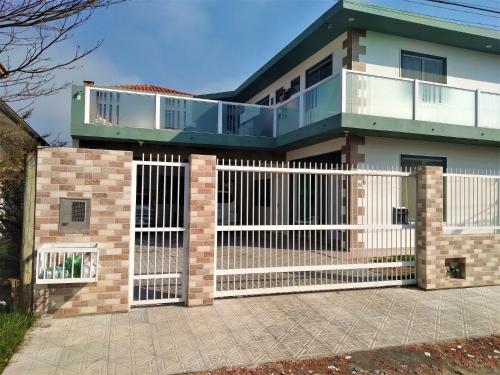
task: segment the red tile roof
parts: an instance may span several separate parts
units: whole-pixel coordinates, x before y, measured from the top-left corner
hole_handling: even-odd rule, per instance
[[[192,94],[180,91],[174,89],[166,88],[154,85],[140,84],[135,85],[120,85],[110,86],[113,88],[118,88],[137,91],[153,92],[154,93],[174,95],[187,96],[191,97],[194,95]]]

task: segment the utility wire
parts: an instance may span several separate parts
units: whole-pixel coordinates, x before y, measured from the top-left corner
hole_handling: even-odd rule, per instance
[[[458,2],[453,1],[441,0],[425,0],[430,2],[443,4],[457,6],[470,9],[477,10],[485,12],[489,12],[493,13],[498,14],[500,15],[500,10],[491,8],[485,8],[481,7],[471,4],[466,4]]]
[[[492,27],[496,29],[500,29],[500,24],[492,24],[460,19],[440,16],[432,16],[424,14],[418,15],[416,13],[403,10],[399,9],[392,10],[397,13],[406,13],[415,16],[423,18],[428,18],[430,17],[435,18],[457,22],[463,24],[469,24],[485,26]],[[451,10],[449,7],[445,7],[422,2],[413,0],[401,0],[406,2],[413,3],[425,6],[433,7],[442,9]],[[496,19],[500,17],[471,12],[455,9],[453,11],[469,13],[478,15],[492,17]],[[364,6],[378,8],[380,8],[376,6],[372,6],[368,4],[364,4]]]
[[[423,0],[419,1],[411,0],[401,0],[407,2],[424,5],[425,6],[443,9],[455,12],[467,13],[468,14],[478,15],[484,17],[490,17],[496,19],[500,19],[500,17],[499,16],[481,13],[475,12],[468,10],[457,9],[439,5],[431,4],[427,2],[426,3],[420,2],[423,1],[434,1],[432,0]],[[493,25],[496,26],[500,26],[500,22],[498,25]],[[469,21],[467,22],[471,22],[473,21]],[[445,18],[446,20],[446,17],[442,17]],[[482,23],[477,23],[480,24]]]

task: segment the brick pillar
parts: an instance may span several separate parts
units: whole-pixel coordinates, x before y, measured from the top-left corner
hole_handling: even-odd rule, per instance
[[[189,160],[190,164],[189,207],[188,251],[187,292],[186,305],[191,306],[209,305],[213,304],[214,288],[214,263],[216,228],[216,181],[217,177],[216,166],[216,157],[209,155],[190,155]]]
[[[97,282],[86,283],[50,284],[35,284],[34,289],[34,310],[39,313],[46,313],[62,316],[129,311],[129,271],[132,152],[124,151],[71,148],[45,148],[38,151],[36,174],[36,200],[34,232],[34,248],[33,259],[36,259],[36,252],[43,244],[58,243],[97,243],[99,251]],[[84,199],[90,202],[88,229],[76,228],[71,231],[64,230],[60,224],[61,199]]]
[[[361,176],[351,176],[345,182],[344,189],[348,190],[344,200],[344,204],[348,209],[345,214],[345,223],[355,225],[359,223],[360,219],[364,214],[364,208],[361,203],[365,193],[364,186],[364,178]],[[357,169],[360,164],[365,162],[365,156],[360,147],[365,145],[365,138],[361,136],[351,135],[346,135],[346,144],[341,148],[342,156],[342,163],[349,169]],[[344,239],[347,250],[357,249],[361,249],[365,246],[362,236],[363,231],[355,230],[351,230],[349,237],[345,232]]]
[[[437,286],[436,279],[438,272],[437,268],[439,265],[437,261],[438,245],[443,227],[443,167],[429,166],[417,168],[417,201],[416,224],[416,251],[417,273],[417,282],[418,286],[424,289],[435,289]]]

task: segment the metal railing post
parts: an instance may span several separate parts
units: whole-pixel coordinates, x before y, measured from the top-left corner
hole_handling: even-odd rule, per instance
[[[415,78],[414,82],[413,93],[413,120],[416,120],[417,118],[417,110],[418,92],[418,82]]]
[[[84,96],[84,123],[86,124],[90,123],[90,89],[89,87],[85,87]]]
[[[277,135],[277,109],[276,105],[273,109],[273,137],[276,137]]]
[[[346,111],[347,106],[346,103],[346,83],[347,72],[345,68],[342,68],[341,81],[341,99],[340,97],[341,103],[341,113],[345,113]]]
[[[480,126],[480,111],[479,107],[480,103],[480,91],[478,88],[475,93],[475,126],[478,127]]]
[[[301,92],[299,95],[299,128],[302,128],[304,125],[305,107],[304,92]]]
[[[223,108],[222,106],[222,102],[219,102],[218,105],[218,125],[217,123],[218,134],[222,134],[223,132],[222,115]]]
[[[155,95],[155,129],[160,129],[160,97],[157,95]]]

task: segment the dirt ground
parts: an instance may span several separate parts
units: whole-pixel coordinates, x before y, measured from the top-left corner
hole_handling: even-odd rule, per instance
[[[299,374],[309,375],[324,374],[359,374],[390,375],[395,374],[434,375],[481,375],[500,374],[500,336],[488,336],[490,337],[475,338],[430,344],[423,344],[364,351],[339,356],[297,361],[286,361],[263,364],[253,368],[242,368],[220,369],[215,371],[198,373],[198,375],[220,375],[231,374],[235,375],[252,374],[286,375]]]

